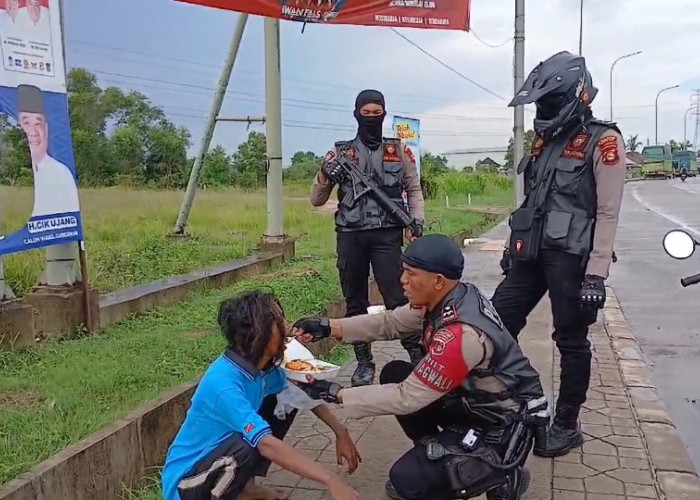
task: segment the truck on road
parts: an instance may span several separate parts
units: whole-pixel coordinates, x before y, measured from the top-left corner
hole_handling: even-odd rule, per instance
[[[642,151],[643,162],[642,163],[642,176],[645,178],[671,178],[674,176],[673,159],[673,155],[668,145],[659,145],[655,146],[645,146]]]
[[[680,175],[680,172],[684,169],[686,170],[688,176],[695,176],[698,172],[697,159],[696,152],[689,150],[685,150],[681,151],[677,151],[673,152],[673,158],[674,168],[676,175]]]

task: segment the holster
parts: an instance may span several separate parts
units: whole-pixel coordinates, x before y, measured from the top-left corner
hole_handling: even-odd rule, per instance
[[[460,496],[467,498],[478,496],[491,489],[504,483],[506,476],[505,472],[493,468],[488,462],[500,464],[501,459],[493,448],[487,444],[484,444],[467,456],[462,449],[461,454],[453,454],[446,458],[445,463],[451,489],[460,492]]]
[[[543,224],[543,216],[540,210],[536,208],[526,207],[522,207],[517,209],[511,214],[509,222],[511,233],[509,244],[509,250],[511,258],[516,261],[534,261],[538,256],[541,241]]]

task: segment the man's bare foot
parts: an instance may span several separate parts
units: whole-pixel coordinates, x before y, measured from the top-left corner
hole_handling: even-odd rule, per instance
[[[240,497],[241,500],[284,500],[286,497],[286,493],[280,490],[266,487],[256,484],[254,479],[250,479]]]

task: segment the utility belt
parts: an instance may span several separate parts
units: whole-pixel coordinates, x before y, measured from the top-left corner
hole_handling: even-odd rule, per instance
[[[505,484],[508,474],[516,468],[523,465],[531,450],[535,433],[545,428],[550,421],[546,410],[540,411],[525,408],[518,413],[515,412],[513,422],[505,427],[490,428],[470,427],[465,431],[457,425],[445,429],[456,433],[462,438],[458,443],[445,445],[434,438],[426,442],[426,453],[429,460],[434,461],[443,460],[446,468],[450,489],[462,498],[469,498],[477,496]]]

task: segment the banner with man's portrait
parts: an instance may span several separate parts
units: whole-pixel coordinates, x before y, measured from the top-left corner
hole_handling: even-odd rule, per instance
[[[26,135],[29,152],[34,189],[33,211],[26,225],[17,232],[0,236],[0,255],[81,240],[83,236],[76,172],[69,117],[61,21],[60,0],[0,0],[0,46],[3,60],[0,66],[0,112],[8,116],[11,122],[20,127]]]

